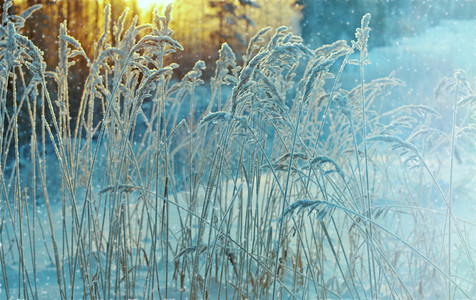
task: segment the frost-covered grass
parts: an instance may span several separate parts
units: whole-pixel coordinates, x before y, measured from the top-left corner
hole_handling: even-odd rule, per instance
[[[46,72],[41,51],[20,33],[25,20],[37,6],[17,17],[5,14],[0,32],[1,85],[0,172],[1,205],[0,242],[0,296],[9,298],[184,298],[302,298],[470,298],[476,291],[475,224],[456,215],[453,202],[465,203],[474,195],[468,175],[475,169],[470,153],[474,150],[474,93],[462,70],[438,86],[439,95],[453,104],[448,132],[431,126],[440,115],[437,108],[417,103],[392,107],[378,104],[392,99],[392,87],[403,87],[403,82],[391,75],[369,82],[365,81],[370,15],[365,15],[350,46],[345,40],[311,50],[285,28],[264,29],[252,39],[240,67],[233,52],[227,44],[222,45],[207,99],[197,98],[204,63],[200,61],[179,81],[173,80],[172,52],[183,50],[169,29],[170,7],[150,25],[124,24],[122,16],[110,32],[109,16],[92,58],[87,56],[78,41],[68,35],[65,24],[60,28],[59,64],[54,72]],[[72,61],[79,58],[89,67],[77,116],[70,115],[68,72]],[[343,73],[352,68],[358,70],[358,86],[347,90],[339,83]],[[197,106],[208,103],[204,113],[197,113]],[[27,136],[19,129],[29,128]],[[11,2],[4,3],[6,13]]]

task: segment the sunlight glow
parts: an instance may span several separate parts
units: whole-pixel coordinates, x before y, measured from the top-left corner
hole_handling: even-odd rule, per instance
[[[160,7],[164,7],[170,3],[174,2],[172,1],[174,0],[137,0],[137,5],[139,9],[143,10],[147,10],[151,9],[155,7],[159,8]]]

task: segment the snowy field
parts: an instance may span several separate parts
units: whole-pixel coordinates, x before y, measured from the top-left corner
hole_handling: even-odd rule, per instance
[[[394,71],[396,77],[405,81],[406,85],[404,89],[410,97],[417,98],[431,104],[437,84],[446,77],[452,77],[454,72],[458,69],[463,69],[470,80],[476,78],[476,45],[474,41],[476,37],[476,20],[442,20],[437,26],[428,28],[423,33],[410,37],[406,37],[393,41],[391,46],[375,48],[370,50],[369,58],[372,62],[366,68],[367,80],[384,77]],[[355,84],[358,79],[358,73],[352,73],[350,69],[344,76],[351,82],[353,77]],[[373,32],[380,29],[372,28]]]

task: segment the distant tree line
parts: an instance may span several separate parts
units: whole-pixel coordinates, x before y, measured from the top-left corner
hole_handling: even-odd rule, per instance
[[[180,64],[179,73],[186,73],[198,59],[204,60],[208,67],[205,76],[210,75],[221,43],[227,42],[237,54],[238,60],[244,52],[249,39],[261,28],[269,26],[276,28],[283,25],[290,27],[293,32],[301,34],[307,44],[314,47],[340,39],[351,40],[362,16],[369,11],[372,15],[372,35],[370,41],[370,47],[386,45],[393,39],[403,35],[414,34],[436,23],[443,18],[473,18],[472,12],[476,11],[476,1],[456,1],[436,0],[432,1],[410,0],[221,0],[174,0],[173,5],[173,20],[171,26],[175,32],[174,38],[184,46],[184,51],[175,55],[173,59]],[[66,1],[38,0],[16,0],[12,10],[19,12],[34,4],[42,4],[43,8],[32,16],[24,31],[43,52],[49,69],[54,68],[57,63],[57,45],[59,25],[66,20],[69,34],[79,40],[90,57],[94,54],[94,45],[101,33],[104,25],[104,10],[107,5],[111,4],[111,27],[115,24],[125,8],[129,9],[125,23],[129,25],[135,15],[139,16],[139,24],[153,22],[153,13],[141,11],[135,0],[72,0]],[[76,76],[81,77],[83,62],[78,61]]]
[[[171,26],[175,32],[174,38],[184,46],[184,51],[175,55],[174,60],[181,65],[177,72],[187,72],[198,59],[205,60],[210,70],[217,57],[217,51],[220,47],[221,43],[226,42],[239,54],[243,54],[250,37],[260,29],[267,26],[276,27],[283,25],[290,26],[295,33],[299,32],[300,7],[292,0],[174,0],[173,5],[173,20]],[[105,17],[104,12],[107,5],[111,4],[111,26],[114,26],[124,9],[128,9],[126,20],[126,27],[137,14],[139,24],[149,23],[153,21],[153,11],[145,12],[141,11],[136,1],[118,0],[54,1],[48,0],[22,0],[14,2],[13,12],[18,13],[35,4],[42,4],[42,9],[31,17],[24,32],[44,53],[45,60],[49,68],[54,68],[57,63],[57,45],[59,27],[61,23],[66,21],[69,34],[79,40],[88,55],[92,58],[95,43],[102,32]],[[77,67],[81,67],[80,61]]]

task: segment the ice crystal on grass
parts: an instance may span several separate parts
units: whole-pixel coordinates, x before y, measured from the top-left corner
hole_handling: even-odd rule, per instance
[[[369,14],[365,14],[367,15],[364,15],[361,21],[361,27],[356,29],[355,35],[356,39],[356,41],[352,41],[352,45],[360,52],[360,62],[364,64],[367,64],[371,62],[367,60],[366,59],[368,54],[367,45],[369,37],[370,32],[370,28],[369,26],[371,15]],[[350,63],[352,63],[351,60]]]
[[[216,123],[220,121],[229,121],[233,118],[232,117],[231,113],[225,112],[214,112],[216,113],[211,113],[209,114],[200,121],[199,125],[201,125],[201,126],[211,122],[212,123]]]
[[[315,212],[317,220],[322,222],[326,216],[331,216],[336,207],[327,202],[323,201],[315,200],[304,199],[302,200],[298,200],[293,203],[286,208],[283,214],[283,218],[293,214],[298,214],[307,209],[309,215],[314,212]]]
[[[337,173],[343,178],[345,178],[345,174],[344,172],[334,159],[331,158],[327,156],[320,155],[315,157],[311,160],[311,165],[315,165],[316,164],[320,166],[322,169],[322,165],[325,163],[328,163],[332,165]]]
[[[226,42],[221,45],[213,79],[202,79],[206,64],[199,59],[190,70],[181,69],[170,54],[184,49],[171,30],[171,5],[161,15],[155,11],[153,24],[139,25],[137,17],[128,22],[127,11],[112,21],[110,5],[106,7],[104,24],[92,57],[88,57],[78,40],[69,34],[66,22],[59,27],[59,62],[54,72],[46,72],[43,54],[20,30],[38,5],[15,17],[8,12],[12,2],[5,1],[0,32],[1,97],[0,102],[0,167],[1,213],[0,282],[7,298],[37,298],[44,290],[40,283],[45,272],[57,282],[48,286],[53,297],[65,299],[80,298],[233,298],[414,298],[423,295],[436,298],[446,295],[469,296],[476,268],[470,252],[470,224],[455,216],[456,181],[446,185],[446,177],[433,171],[447,169],[445,161],[451,161],[450,178],[457,180],[455,160],[464,141],[474,147],[474,97],[469,80],[460,70],[438,87],[437,97],[450,97],[455,108],[451,134],[431,126],[442,114],[437,108],[419,103],[394,107],[391,88],[405,86],[393,74],[366,82],[370,14],[363,17],[351,47],[344,40],[312,49],[286,27],[261,29],[251,40],[241,61]],[[67,90],[76,83],[71,67],[79,58],[87,69],[80,97]],[[342,80],[349,64],[360,65],[359,85],[350,88]],[[389,144],[401,157],[404,166],[423,166],[427,173],[403,168],[394,153],[376,145]],[[424,201],[434,201],[435,189],[446,206],[441,208],[423,207]],[[355,50],[360,51],[360,59],[350,59]],[[186,74],[180,80],[174,77],[177,70]],[[425,285],[419,284],[430,277],[433,281]],[[464,283],[456,282],[455,278],[466,278]]]
[[[421,155],[416,147],[410,143],[406,142],[402,140],[397,136],[385,135],[378,135],[367,138],[367,141],[372,142],[383,142],[392,144],[392,149],[396,150],[400,150],[399,152],[401,156],[407,156],[403,163],[413,166],[411,167],[423,166],[423,160]]]
[[[368,138],[367,141],[377,141],[382,142],[391,143],[397,148],[404,148],[409,150],[415,153],[418,153],[418,151],[414,146],[409,143],[402,141],[399,137],[395,136],[385,135],[376,135],[378,136],[373,136]]]

